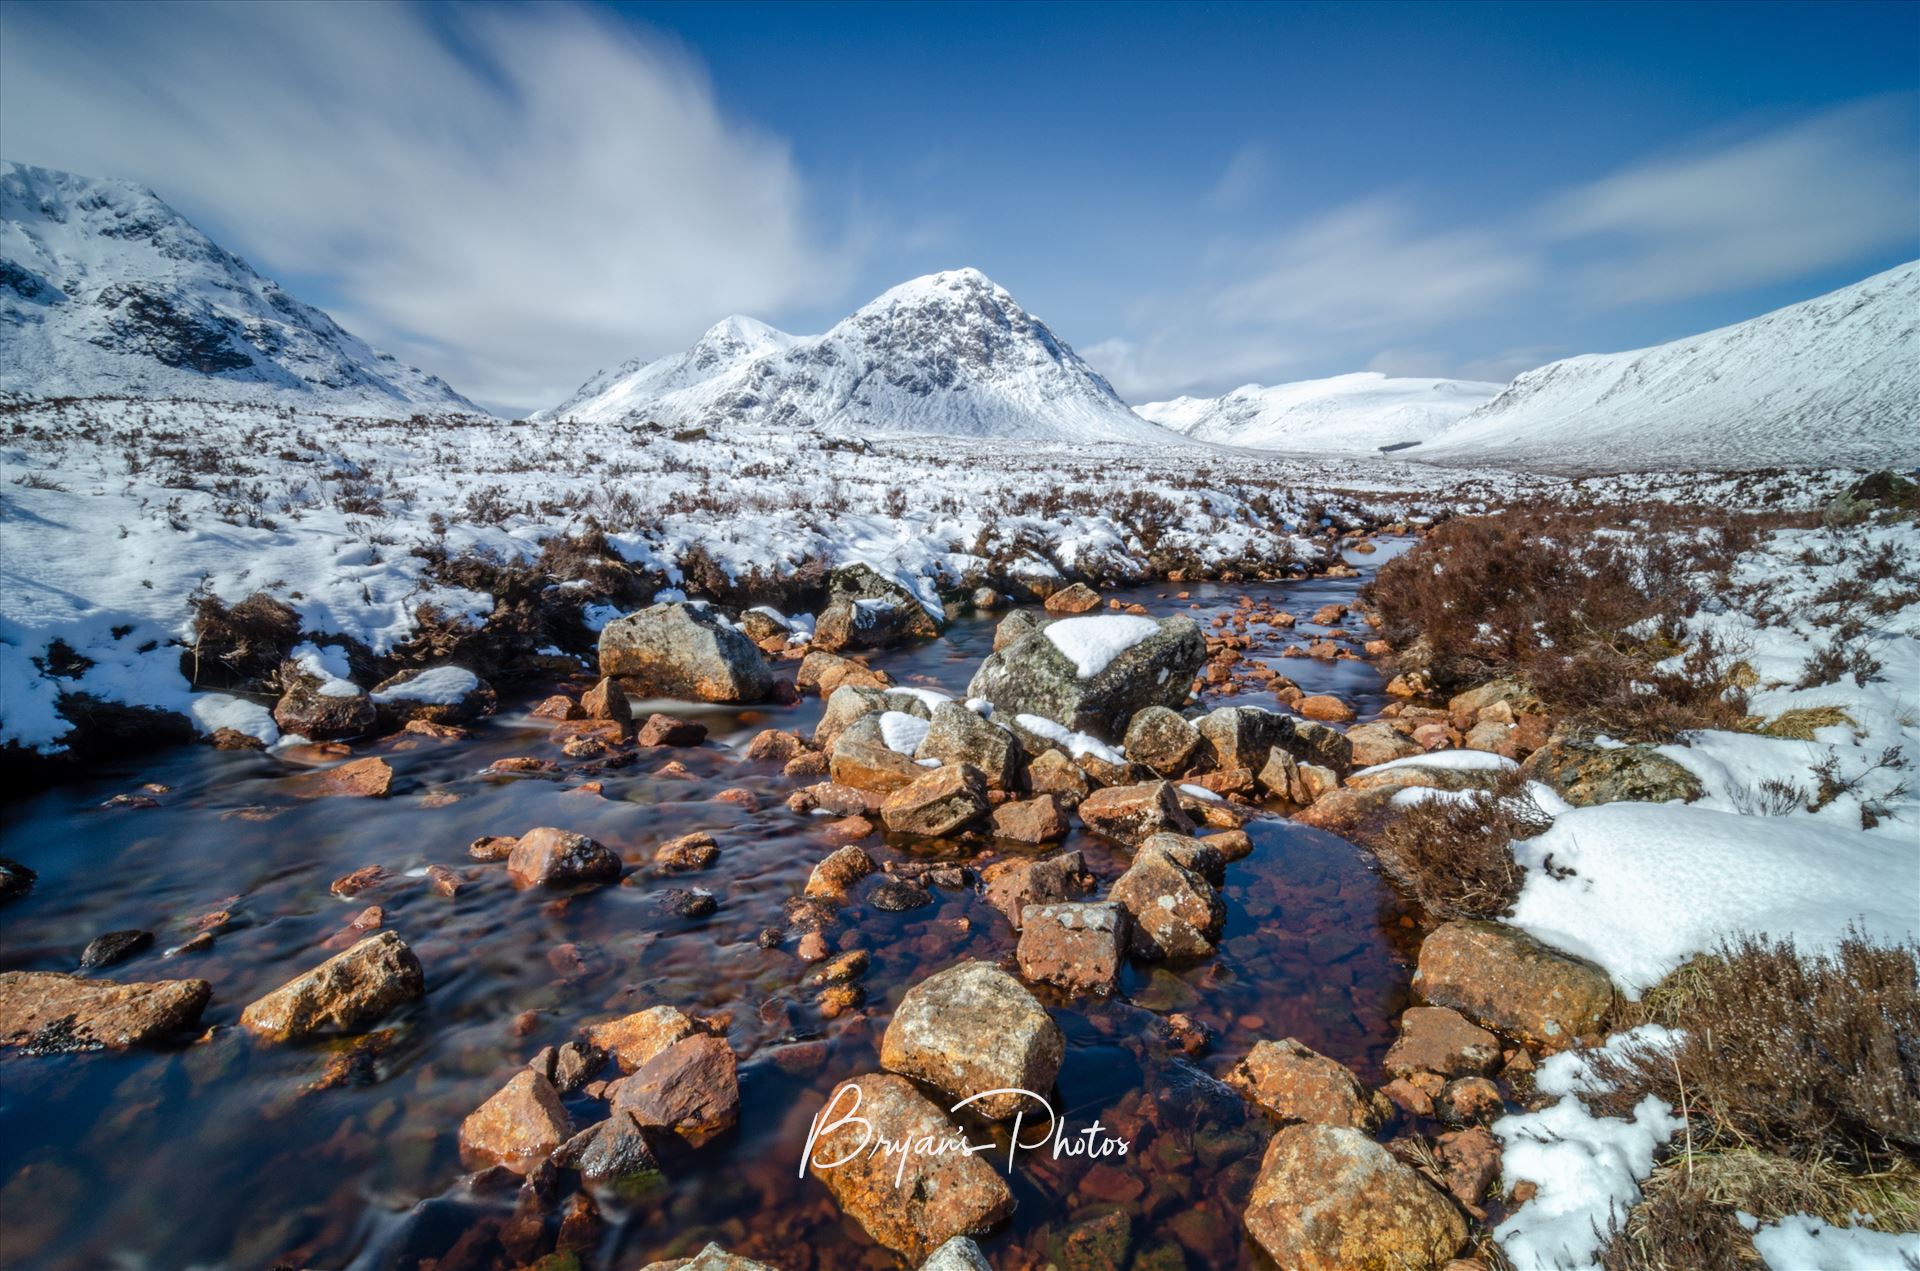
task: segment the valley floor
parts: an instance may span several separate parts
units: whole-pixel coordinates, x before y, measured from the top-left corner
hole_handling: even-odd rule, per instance
[[[1920,945],[1920,542],[1911,489],[1835,471],[1561,477],[1370,460],[1296,461],[1203,447],[1042,446],[434,419],[340,419],[262,408],[86,399],[1,410],[0,734],[10,766],[69,780],[12,807],[8,850],[41,876],[3,879],[22,941],[0,983],[1,1045],[72,1050],[74,1018],[47,1024],[30,992],[65,993],[76,950],[111,925],[144,978],[191,972],[218,983],[202,1042],[106,1067],[50,1055],[0,1066],[31,1146],[4,1155],[8,1204],[50,1214],[19,1230],[49,1264],[67,1239],[102,1261],[190,1249],[206,1261],[438,1258],[444,1267],[690,1256],[708,1238],[786,1268],[886,1263],[930,1234],[841,1180],[793,1180],[807,1113],[844,1070],[903,1064],[879,1036],[932,980],[995,1029],[1029,997],[951,988],[952,959],[1018,967],[1066,1032],[1059,1081],[1145,1150],[1125,1166],[1023,1162],[1043,1204],[987,1223],[992,1265],[1256,1266],[1313,1252],[1297,1215],[1349,1165],[1392,1183],[1431,1224],[1387,1232],[1395,1258],[1533,1270],[1920,1265]],[[654,601],[709,601],[770,657],[784,696],[762,708],[643,701],[639,718],[595,663],[600,631]],[[1150,690],[1189,710],[1130,708],[1104,739],[989,701],[982,664],[1065,655],[1083,681],[1180,632],[1193,666]],[[679,1137],[645,1190],[613,1191],[470,1168],[476,1142],[590,1124],[606,1153],[623,1110],[668,1105]],[[379,968],[377,1008],[336,1049],[240,1047],[285,978],[340,950],[387,958],[402,926],[424,961]],[[1101,893],[1153,931],[1091,1000],[1063,982],[1011,915]],[[301,682],[319,710],[401,670],[451,663],[480,672],[382,703],[381,726],[320,746],[277,725],[264,689]],[[942,638],[827,651],[832,571],[859,563],[949,629]],[[272,1222],[225,1198],[219,1222],[153,1224],[203,1169],[237,1196],[255,1167]],[[681,1067],[619,1057],[641,1018],[672,1021]],[[991,796],[933,730],[1015,754]],[[736,1056],[744,1074],[725,1127],[693,1093]],[[134,752],[167,726],[257,750]],[[100,1236],[64,1226],[96,1187],[111,1191]],[[1029,876],[1071,857],[1074,889],[1053,895]],[[142,1151],[173,1163],[165,1180],[126,1171]]]

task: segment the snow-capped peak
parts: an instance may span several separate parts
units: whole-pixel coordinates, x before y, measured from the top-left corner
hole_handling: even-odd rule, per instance
[[[643,419],[676,426],[742,425],[855,433],[910,433],[1071,440],[1168,441],[1170,433],[1133,415],[1105,381],[1047,327],[980,271],[966,268],[927,275],[894,286],[818,337],[792,337],[749,319],[730,318],[717,325],[684,354],[598,376],[542,418]]]
[[[431,410],[482,413],[442,381],[375,350],[217,244],[151,191],[132,182],[96,179],[0,160],[0,392],[34,398],[62,395],[174,396],[212,400],[290,400],[309,407],[386,415]]]

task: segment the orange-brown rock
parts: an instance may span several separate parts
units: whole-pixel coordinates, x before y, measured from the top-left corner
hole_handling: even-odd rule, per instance
[[[1307,719],[1325,722],[1348,722],[1356,716],[1352,707],[1340,699],[1331,695],[1314,695],[1302,698],[1294,708]]]
[[[391,793],[394,775],[392,769],[382,758],[368,757],[299,776],[290,780],[290,788],[300,798],[340,797],[385,797]]]
[[[50,972],[12,971],[0,973],[0,1046],[23,1046],[41,1053],[105,1048],[120,1049],[156,1042],[196,1024],[211,995],[211,985],[200,979],[121,983]]]
[[[1074,850],[1041,860],[1017,859],[1002,861],[986,866],[981,873],[982,890],[987,903],[1005,915],[1016,931],[1021,928],[1023,910],[1031,904],[1049,904],[1078,899],[1091,894],[1096,882],[1079,851]]]
[[[276,1041],[298,1040],[319,1034],[358,1032],[401,1005],[425,995],[424,973],[418,959],[402,939],[392,931],[382,931],[363,940],[248,1005],[241,1014],[240,1024],[260,1037]]]
[[[687,748],[701,745],[707,738],[708,730],[705,724],[659,713],[651,714],[639,730],[637,740],[642,746]]]
[[[589,1041],[612,1057],[623,1072],[631,1073],[673,1044],[695,1032],[695,1025],[684,1013],[669,1005],[660,1005],[589,1027],[586,1032]]]
[[[525,1172],[544,1161],[572,1134],[571,1122],[552,1083],[531,1069],[523,1069],[462,1122],[457,1140],[462,1164],[473,1169],[496,1164]]]
[[[598,842],[584,835],[550,827],[539,827],[519,836],[507,859],[508,874],[516,886],[524,888],[542,885],[559,886],[617,880],[621,871],[620,859]]]
[[[612,676],[604,676],[594,687],[583,694],[580,700],[580,714],[587,719],[615,722],[625,728],[633,723],[631,706],[626,692]]]
[[[1101,596],[1084,583],[1075,583],[1070,586],[1055,592],[1045,600],[1044,607],[1047,612],[1058,615],[1076,615],[1088,613],[1101,605]]]
[[[1243,1217],[1249,1234],[1277,1264],[1292,1271],[1392,1271],[1443,1264],[1466,1242],[1467,1224],[1449,1200],[1414,1171],[1361,1131],[1334,1126],[1302,1124],[1282,1128],[1269,1144]]]
[[[934,1146],[965,1137],[938,1107],[905,1078],[885,1073],[870,1073],[851,1078],[833,1089],[821,1111],[817,1137],[810,1142],[806,1166],[833,1194],[840,1207],[880,1243],[917,1265],[954,1236],[984,1235],[1011,1214],[1015,1202],[1007,1183],[982,1154],[960,1151],[890,1154],[874,1150],[880,1137],[895,1144],[922,1141]]]
[[[1384,1058],[1385,1071],[1401,1078],[1422,1070],[1450,1077],[1490,1074],[1501,1061],[1501,1047],[1497,1037],[1472,1023],[1458,1012],[1447,1007],[1411,1007],[1400,1018],[1400,1035]]]
[[[544,699],[530,710],[530,715],[535,718],[554,721],[564,721],[582,718],[583,713],[579,704],[572,698],[563,694],[555,694]]]
[[[951,764],[927,772],[888,795],[879,812],[885,825],[893,833],[925,838],[942,837],[956,833],[983,819],[989,811],[985,778],[979,770],[968,764]]]
[[[723,1038],[696,1032],[674,1043],[652,1057],[619,1084],[613,1107],[630,1113],[641,1126],[671,1131],[697,1147],[734,1125],[738,1121],[739,1099],[736,1057]]]
[[[1071,827],[1067,812],[1056,795],[1042,794],[1030,799],[1005,802],[992,810],[992,831],[995,837],[1030,845],[1052,842],[1066,837]]]
[[[1368,1091],[1346,1066],[1307,1047],[1290,1037],[1277,1042],[1261,1040],[1227,1076],[1226,1081],[1279,1121],[1341,1126],[1370,1131],[1383,1122],[1389,1112],[1384,1099]]]
[[[1187,833],[1192,827],[1191,822],[1180,808],[1172,784],[1164,780],[1133,785],[1107,787],[1093,792],[1080,802],[1077,810],[1084,824],[1095,834],[1126,844],[1137,844],[1156,832]]]
[[[1591,963],[1551,948],[1518,929],[1498,923],[1462,920],[1445,923],[1428,936],[1422,946],[1413,982],[1414,991],[1431,1003],[1453,1007],[1497,1032],[1552,1049],[1563,1049],[1581,1035],[1597,1031],[1612,1004],[1613,986],[1605,971]]]
[[[1115,990],[1128,947],[1128,917],[1125,910],[1112,903],[1068,903],[1029,905],[1023,910],[1016,956],[1022,975],[1031,981],[1051,983],[1070,992],[1110,993]]]
[[[709,868],[719,857],[719,848],[712,835],[704,832],[694,832],[666,841],[655,850],[653,861],[655,868],[663,872],[683,872]]]

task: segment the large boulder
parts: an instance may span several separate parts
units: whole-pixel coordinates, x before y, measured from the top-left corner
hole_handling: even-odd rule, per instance
[[[889,832],[916,837],[937,838],[955,834],[984,819],[989,811],[986,781],[978,769],[967,764],[957,763],[927,771],[907,785],[892,792],[881,805],[880,815]]]
[[[494,712],[497,702],[494,690],[474,672],[450,664],[428,668],[404,670],[377,685],[369,694],[383,728],[396,729],[414,720],[453,725],[471,722]]]
[[[1288,717],[1256,707],[1226,706],[1215,709],[1197,721],[1196,727],[1203,741],[1203,750],[1217,771],[1243,770],[1254,775],[1263,770],[1273,746],[1285,744],[1294,731],[1293,721]]]
[[[282,732],[316,741],[354,738],[371,730],[379,720],[378,708],[369,696],[341,674],[345,658],[333,650],[319,650],[302,645],[303,655],[283,660],[279,674],[283,693],[273,709],[273,719]]]
[[[1204,957],[1212,954],[1225,923],[1225,905],[1206,878],[1177,859],[1175,854],[1155,846],[1143,846],[1128,868],[1110,888],[1110,899],[1126,909],[1131,919],[1133,952],[1148,958]]]
[[[932,707],[930,728],[913,755],[918,760],[933,759],[944,765],[967,764],[980,771],[990,790],[1011,791],[1018,788],[1026,760],[1026,753],[1019,739],[1011,732],[957,702],[943,701]]]
[[[523,1069],[462,1122],[457,1140],[462,1163],[471,1169],[497,1164],[524,1171],[546,1160],[571,1134],[571,1122],[555,1088],[547,1078],[529,1069]]]
[[[1163,780],[1134,785],[1110,786],[1095,791],[1079,802],[1078,811],[1086,827],[1095,834],[1126,845],[1134,845],[1159,832],[1185,833],[1193,828],[1191,819],[1181,807],[1174,786]]]
[[[1517,928],[1493,922],[1462,920],[1445,923],[1424,939],[1412,983],[1413,990],[1431,1004],[1455,1008],[1499,1033],[1553,1049],[1565,1048],[1580,1036],[1597,1032],[1612,1002],[1612,984],[1604,969],[1551,948]]]
[[[1110,738],[1121,736],[1135,713],[1149,706],[1178,707],[1187,697],[1192,679],[1206,660],[1206,646],[1197,624],[1182,614],[1158,621],[1127,615],[1109,614],[1058,620],[1025,635],[1006,648],[989,655],[971,681],[967,696],[985,698],[1005,715],[1032,714],[1072,729]]]
[[[1055,1081],[1064,1052],[1064,1037],[1049,1015],[1021,983],[989,962],[971,961],[938,972],[912,987],[895,1011],[882,1039],[881,1062],[886,1069],[922,1080],[961,1101],[993,1091],[1025,1090],[1044,1097]],[[1039,1107],[1019,1093],[998,1093],[969,1105],[983,1116],[1007,1119],[1017,1112],[1038,1113]]]
[[[1225,1081],[1281,1122],[1301,1122],[1371,1131],[1384,1121],[1391,1110],[1382,1096],[1367,1091],[1350,1069],[1289,1037],[1278,1042],[1261,1040],[1228,1075]]]
[[[208,981],[197,979],[120,983],[49,972],[12,971],[0,974],[0,1046],[21,1046],[40,1053],[108,1048],[117,1049],[157,1042],[196,1023],[212,994]]]
[[[1450,1201],[1412,1169],[1361,1131],[1337,1126],[1302,1124],[1281,1129],[1268,1146],[1244,1214],[1247,1231],[1278,1265],[1292,1271],[1399,1271],[1441,1267],[1466,1242],[1466,1221]]]
[[[937,617],[906,588],[861,562],[836,568],[829,580],[829,604],[818,618],[812,644],[826,650],[886,647],[904,638],[937,636],[945,629],[944,615]]]
[[[1073,850],[1040,860],[1016,858],[987,865],[981,872],[981,885],[986,902],[1007,917],[1015,931],[1021,930],[1024,910],[1033,904],[1054,904],[1087,896],[1094,890],[1097,880],[1087,868],[1081,852]]]
[[[806,1167],[828,1187],[843,1210],[857,1221],[874,1240],[917,1264],[954,1237],[986,1234],[1013,1211],[1014,1198],[1006,1182],[984,1156],[967,1151],[882,1152],[879,1142],[943,1144],[960,1134],[946,1114],[907,1079],[887,1073],[871,1073],[848,1079],[834,1089],[820,1115],[818,1136],[810,1141]]]
[[[773,676],[763,653],[746,637],[706,606],[670,601],[655,605],[609,623],[600,633],[599,658],[601,674],[616,677],[630,691],[641,697],[664,697],[719,702],[759,702],[773,694]]]
[[[276,1041],[294,1041],[321,1034],[359,1032],[405,1002],[421,999],[425,995],[424,972],[418,959],[402,939],[392,931],[382,931],[363,940],[248,1005],[241,1014],[240,1024],[260,1037]]]
[[[1021,934],[1016,953],[1021,974],[1029,980],[1050,983],[1071,992],[1111,993],[1115,990],[1129,944],[1129,919],[1126,911],[1116,904],[1106,902],[1027,905],[1022,912]]]
[[[1192,722],[1166,706],[1150,706],[1134,714],[1128,725],[1124,741],[1124,749],[1129,758],[1148,767],[1161,777],[1174,778],[1187,771],[1202,743],[1201,734]]]
[[[1611,745],[1565,739],[1555,739],[1529,756],[1521,770],[1528,779],[1543,782],[1577,807],[1621,801],[1648,802],[1692,801],[1704,793],[1699,779],[1685,767],[1648,745]]]

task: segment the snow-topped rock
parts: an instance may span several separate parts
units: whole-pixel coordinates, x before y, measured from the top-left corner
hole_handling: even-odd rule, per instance
[[[886,433],[1087,441],[1166,442],[1178,438],[1133,414],[1102,377],[1004,290],[976,270],[964,269],[917,278],[886,292],[819,337],[793,337],[748,319],[730,318],[709,331],[688,353],[652,362],[638,362],[597,376],[560,406],[535,416],[597,422],[648,421],[679,428],[736,424],[853,434]]]
[[[1249,384],[1217,398],[1182,397],[1135,407],[1140,416],[1199,441],[1303,454],[1350,454],[1429,441],[1501,392],[1500,384],[1442,379],[1392,378],[1376,372],[1357,373],[1269,386]]]
[[[423,411],[483,414],[445,382],[376,350],[212,241],[151,191],[129,182],[102,180],[0,161],[0,393],[30,398],[101,395],[288,402],[304,407],[392,417]]]
[[[1920,262],[1911,262],[1841,289],[1732,326],[1642,350],[1569,358],[1520,375],[1504,392],[1409,457],[1611,470],[1690,468],[1729,470],[1792,465],[1913,466],[1920,452]]]

